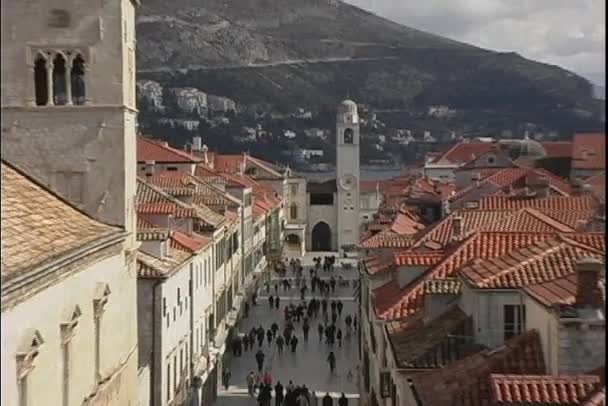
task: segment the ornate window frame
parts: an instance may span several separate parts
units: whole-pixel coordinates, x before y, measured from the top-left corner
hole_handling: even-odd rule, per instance
[[[93,52],[92,47],[83,45],[63,45],[57,44],[53,45],[29,44],[26,50],[26,64],[31,72],[31,78],[26,81],[27,93],[26,105],[33,107],[44,107],[55,106],[53,94],[53,71],[52,67],[53,61],[57,55],[61,55],[66,61],[66,89],[67,103],[59,106],[72,106],[91,105],[90,92],[90,74],[93,61]],[[83,104],[73,105],[72,100],[71,77],[71,71],[74,61],[79,54],[84,61],[84,77],[85,99]],[[47,104],[38,106],[36,103],[36,95],[35,82],[30,79],[34,76],[35,66],[35,62],[39,56],[43,56],[47,64]]]
[[[28,330],[24,335],[24,337],[21,343],[18,347],[16,355],[17,367],[17,376],[18,380],[24,379],[35,367],[35,361],[39,354],[40,350],[45,342],[42,336],[38,330]]]

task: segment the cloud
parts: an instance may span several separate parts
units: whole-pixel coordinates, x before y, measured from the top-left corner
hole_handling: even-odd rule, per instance
[[[567,69],[586,76],[601,74],[605,76],[605,0],[346,0],[351,3],[408,26],[486,48],[502,51],[515,51],[528,58],[561,66]]]

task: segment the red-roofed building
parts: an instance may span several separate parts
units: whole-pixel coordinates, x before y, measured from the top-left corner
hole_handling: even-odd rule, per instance
[[[605,133],[579,133],[574,135],[573,144],[573,151],[571,175],[572,180],[581,181],[589,177],[606,171],[606,166],[605,158],[606,150],[606,138]]]
[[[202,162],[202,159],[182,150],[171,147],[167,142],[148,138],[141,136],[137,136],[137,170],[138,176],[143,176],[152,174],[156,172],[169,171],[184,171],[193,174],[198,163]]]

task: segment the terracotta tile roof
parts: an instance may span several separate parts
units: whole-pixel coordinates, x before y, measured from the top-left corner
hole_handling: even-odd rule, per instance
[[[3,160],[1,166],[2,189],[1,198],[2,258],[1,277],[3,282],[15,276],[51,261],[59,259],[96,241],[118,235],[123,232],[121,228],[107,225],[97,221],[72,206],[64,199],[46,189]]]
[[[222,177],[220,173],[209,167],[203,164],[198,164],[195,169],[195,176],[202,179],[206,182],[213,184],[226,184],[226,178]]]
[[[429,280],[425,282],[424,291],[425,294],[458,294],[461,292],[462,284],[458,278],[439,278],[435,279]]]
[[[605,385],[592,393],[580,404],[583,406],[606,406],[606,390]]]
[[[426,281],[439,278],[454,277],[457,271],[465,264],[474,259],[495,258],[527,245],[554,237],[556,233],[495,232],[477,232],[462,243],[433,267],[403,289],[399,289],[397,284],[392,281],[383,286],[383,290],[380,290],[378,294],[374,293],[373,303],[378,317],[389,320],[407,317],[421,310],[424,304],[424,290]]]
[[[173,250],[169,249],[168,254],[161,259],[148,254],[140,250],[137,253],[137,268],[138,278],[166,278],[185,265],[191,256],[191,254],[178,250]]]
[[[434,160],[433,163],[440,163],[447,162],[457,164],[464,164],[489,151],[491,148],[497,145],[493,143],[481,142],[462,142],[457,144],[456,144],[449,149],[442,155]]]
[[[579,375],[563,376],[541,375],[515,375],[491,374],[490,381],[493,401],[501,405],[519,405],[523,404],[530,405],[581,405],[583,400],[596,389],[599,382],[599,377],[594,375]]]
[[[167,142],[146,138],[142,136],[137,136],[137,162],[142,163],[148,161],[154,161],[157,163],[197,163],[202,160],[189,153],[169,146]]]
[[[492,210],[505,210],[512,209],[533,208],[541,210],[589,210],[594,208],[595,204],[595,199],[591,196],[585,195],[583,196],[551,196],[544,198],[529,198],[505,196],[491,196],[481,199],[479,203],[479,209]]]
[[[525,287],[524,291],[544,306],[551,307],[555,305],[571,305],[575,304],[578,282],[577,274],[575,272],[564,277]],[[605,293],[605,278],[597,283]]]
[[[189,235],[178,231],[174,231],[171,236],[171,247],[175,249],[181,250],[185,252],[189,252],[193,253],[198,251],[209,245],[212,240],[205,236],[194,234]]]
[[[184,203],[141,178],[137,178],[136,205],[137,214],[157,214],[172,215],[179,218],[197,218],[201,220],[206,224],[213,227],[219,227],[225,222],[224,217],[205,206],[200,205],[194,206]]]
[[[391,225],[390,230],[396,233],[401,235],[408,234],[414,234],[425,228],[425,225],[418,221],[415,221],[412,217],[402,213],[398,213]]]
[[[574,231],[573,229],[538,211],[529,209],[513,210],[492,210],[462,209],[453,212],[438,223],[414,243],[413,247],[422,247],[426,241],[433,241],[444,247],[454,240],[461,240],[477,231],[524,232],[552,232],[559,231],[563,232]],[[460,233],[456,234],[458,230],[454,225],[460,220]]]
[[[603,252],[573,241],[559,237],[540,241],[512,251],[503,256],[484,259],[479,259],[471,264],[460,269],[459,273],[468,283],[477,288],[503,289],[524,287],[561,278],[575,273],[575,263],[581,258],[591,256],[605,261],[605,256]]]
[[[488,406],[493,405],[492,390],[490,379],[491,374],[505,374],[538,375],[545,373],[541,343],[537,331],[532,330],[512,338],[498,348],[482,351],[452,363],[442,368],[420,373],[412,376],[413,385],[424,406]]]
[[[431,266],[436,264],[442,260],[445,255],[444,251],[438,252],[426,252],[406,251],[402,251],[394,254],[394,261],[397,266]]]
[[[545,141],[541,143],[546,153],[546,157],[553,158],[563,157],[564,158],[568,157],[568,158],[572,157],[573,143],[569,141]]]
[[[283,178],[280,168],[273,164],[269,162],[252,156],[247,154],[245,159],[247,163],[250,163],[266,171],[271,177],[276,178]]]
[[[373,275],[385,272],[395,268],[391,257],[370,256],[362,260],[364,267],[366,271],[369,275]]]
[[[216,171],[228,173],[238,173],[245,169],[245,159],[246,155],[244,153],[240,154],[216,154],[214,160],[214,168]]]
[[[415,328],[407,328],[393,327],[390,323],[387,327],[387,334],[399,368],[413,368],[417,369],[440,368],[467,355],[464,345],[450,338],[450,335],[463,335],[468,317],[458,306],[453,306],[438,317],[429,322]],[[477,351],[482,349],[475,345]]]
[[[406,248],[411,246],[413,242],[413,239],[411,235],[401,235],[392,231],[385,225],[378,225],[378,227],[381,231],[363,240],[359,245],[360,248],[370,249],[391,248]],[[377,227],[373,227],[368,229],[373,232]]]
[[[573,141],[573,152],[572,169],[587,169],[598,170],[606,168],[605,158],[606,140],[605,133],[580,133],[575,135]]]

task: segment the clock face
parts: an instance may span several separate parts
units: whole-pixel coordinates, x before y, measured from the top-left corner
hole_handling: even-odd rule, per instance
[[[340,179],[339,183],[341,188],[345,190],[351,190],[356,186],[356,182],[357,180],[355,176],[351,175],[345,175]]]

